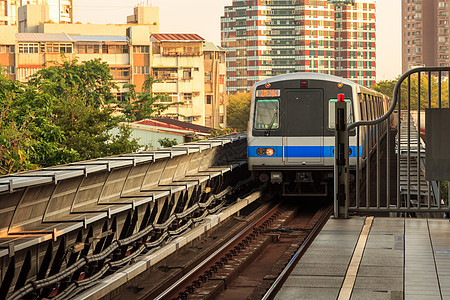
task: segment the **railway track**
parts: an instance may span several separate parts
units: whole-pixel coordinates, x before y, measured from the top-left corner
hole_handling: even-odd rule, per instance
[[[236,225],[235,228],[229,227],[222,231],[228,232],[228,238],[216,238],[223,241],[219,244],[215,244],[214,249],[199,249],[205,252],[190,262],[190,266],[178,267],[168,266],[167,270],[178,269],[177,275],[171,280],[165,276],[161,284],[157,283],[158,278],[150,276],[142,280],[126,292],[111,298],[123,299],[133,295],[137,299],[239,299],[246,298],[251,299],[272,298],[277,291],[273,286],[280,286],[290,272],[290,267],[293,267],[331,214],[331,207],[327,205],[311,205],[301,204],[297,201],[282,201],[273,206],[267,205],[260,208]],[[151,285],[155,288],[150,289],[145,285]]]

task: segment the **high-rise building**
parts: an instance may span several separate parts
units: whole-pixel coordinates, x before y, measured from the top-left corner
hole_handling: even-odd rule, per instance
[[[228,52],[227,68],[228,74],[228,81],[227,92],[232,93],[249,91],[253,83],[271,76],[287,73],[305,71],[339,75],[367,86],[375,83],[375,0],[356,0],[354,4],[348,5],[336,6],[323,0],[253,0],[247,1],[233,0],[232,5],[225,7],[225,13],[221,20],[221,31],[222,45]]]
[[[448,66],[450,53],[449,48],[449,31],[450,27],[449,23],[450,19],[449,16],[450,10],[448,0],[402,0],[402,71],[405,72],[412,68],[422,66]]]
[[[42,5],[42,9],[45,16],[45,21],[56,23],[71,24],[73,23],[73,0],[0,0],[0,25],[19,25],[19,19],[18,8],[22,6],[31,5]]]

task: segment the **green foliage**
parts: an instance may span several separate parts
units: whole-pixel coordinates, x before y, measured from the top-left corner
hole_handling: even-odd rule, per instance
[[[228,96],[227,117],[228,127],[234,128],[238,131],[243,132],[241,131],[246,131],[248,123],[250,112],[251,93],[240,93]]]
[[[158,139],[158,143],[164,148],[167,148],[172,147],[178,144],[177,140],[175,139],[164,138],[162,139]]]
[[[113,80],[108,64],[98,59],[80,62],[74,60],[71,62],[65,61],[61,64],[54,62],[48,62],[53,65],[43,69],[38,72],[29,78],[29,84],[37,87],[41,91],[60,100],[67,96],[72,97],[76,96],[78,101],[88,106],[92,106],[98,108],[106,104],[114,102],[115,98],[112,91],[117,88]]]
[[[423,109],[430,107],[437,108],[439,105],[439,82],[438,77],[432,75],[429,83],[429,77],[423,74],[420,79],[420,99],[419,98],[419,83],[417,74],[410,76],[409,91],[411,100],[410,105],[411,110],[417,110],[419,101],[420,100],[420,108]],[[371,88],[382,93],[392,99],[395,86],[399,78],[387,81],[380,81]],[[406,110],[408,106],[407,100],[408,94],[408,80],[405,80],[400,87],[400,106],[402,110]],[[448,79],[441,82],[441,107],[448,107]],[[430,99],[428,96],[428,86],[431,86]]]
[[[229,134],[236,133],[236,130],[230,127],[226,128],[224,128],[214,129],[212,127],[211,132],[209,138],[220,136],[228,135]]]
[[[441,191],[441,196],[444,200],[445,205],[448,205],[449,198],[449,181],[442,181],[441,184],[441,188],[440,193]]]
[[[31,77],[27,85],[11,80],[0,74],[0,174],[4,174],[37,168],[68,163],[80,160],[84,160],[136,151],[140,147],[136,140],[130,140],[130,128],[120,127],[119,134],[111,137],[110,130],[120,125],[118,120],[111,118],[112,109],[107,104],[116,101],[111,91],[116,87],[112,79],[108,65],[97,60],[78,63],[77,61],[56,64],[41,70]]]
[[[6,174],[14,172],[18,172],[26,169],[30,169],[34,167],[29,160],[29,155],[30,139],[29,137],[31,134],[27,127],[29,123],[25,122],[21,126],[14,121],[14,114],[11,110],[12,97],[6,98],[1,97],[0,100],[1,105],[0,118],[0,174]],[[0,80],[0,90],[3,91],[3,77]]]
[[[371,86],[371,90],[372,89],[379,92],[384,94],[385,95],[392,100],[394,88],[397,82],[397,79],[392,79],[394,80],[383,80],[376,83],[375,85]]]
[[[174,105],[183,104],[183,102],[168,102],[168,94],[153,94],[153,84],[162,81],[151,76],[144,81],[143,90],[142,92],[136,92],[136,86],[132,84],[124,85],[124,88],[128,88],[130,90],[124,94],[126,101],[119,103],[119,105],[126,120],[130,122],[156,117],[160,117],[169,107]]]
[[[67,163],[75,160],[85,160],[123,153],[123,151],[136,151],[139,147],[137,140],[130,140],[130,130],[120,130],[118,136],[113,139],[109,131],[118,126],[119,120],[111,118],[112,109],[108,104],[116,101],[112,91],[116,87],[107,64],[98,59],[79,63],[75,61],[55,65],[41,70],[31,77],[29,84],[54,100],[51,107],[52,113],[52,121],[64,134],[64,145],[77,153],[76,157],[60,161],[57,163]],[[40,165],[53,165],[56,161],[51,164],[40,161]]]

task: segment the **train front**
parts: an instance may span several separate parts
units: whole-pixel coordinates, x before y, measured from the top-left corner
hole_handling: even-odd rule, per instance
[[[352,82],[335,76],[311,73],[294,73],[274,77],[257,83],[253,87],[252,95],[251,112],[248,129],[248,155],[249,167],[253,175],[262,182],[266,182],[278,187],[284,195],[321,196],[327,195],[332,185],[334,153],[334,107],[337,100],[337,94],[344,94],[348,104],[349,118],[352,118],[351,100],[354,96]]]

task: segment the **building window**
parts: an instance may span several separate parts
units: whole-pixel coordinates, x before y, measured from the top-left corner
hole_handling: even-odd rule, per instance
[[[150,74],[150,67],[148,66],[134,66],[134,74],[142,74],[146,75]]]
[[[148,54],[149,52],[149,46],[141,45],[143,46],[133,46],[134,52],[135,53]]]
[[[176,68],[153,68],[153,74],[156,79],[169,80],[174,80],[178,79],[178,69]]]
[[[117,92],[119,93],[116,93],[116,98],[118,102],[124,102],[126,101],[125,97],[125,93],[121,92]]]
[[[204,52],[204,55],[205,59],[212,59],[212,56],[213,58],[212,52]]]
[[[19,44],[19,53],[39,53],[39,44],[37,43],[26,43],[22,44]]]
[[[190,68],[185,68],[187,69],[183,69],[183,78],[184,80],[188,80],[192,79],[192,72]]]
[[[212,104],[212,95],[206,95],[206,104]]]
[[[0,53],[14,53],[15,51],[15,46],[13,45],[0,45]]]
[[[117,68],[111,68],[111,74],[115,79],[120,78],[129,78],[130,74],[130,69],[126,67],[120,68],[121,67]]]
[[[98,44],[79,44],[81,45],[77,45],[76,50],[77,48],[77,53],[82,54],[95,54],[100,53],[100,45]]]
[[[50,53],[72,53],[72,44],[68,44],[50,43],[46,43],[45,46],[45,52]],[[41,52],[43,48],[44,47],[41,47]]]
[[[210,82],[212,81],[212,77],[211,72],[205,72],[205,80],[206,82]]]
[[[102,47],[102,53],[107,54],[124,54],[129,53],[129,50],[128,45],[111,45],[103,44]]]
[[[203,55],[200,46],[186,47],[164,46],[163,49],[163,55],[166,56],[196,56]]]
[[[3,69],[7,75],[11,75],[15,74],[15,66],[0,66],[0,70]]]
[[[183,96],[183,101],[186,103],[184,104],[188,104],[192,102],[192,93],[184,93]]]

